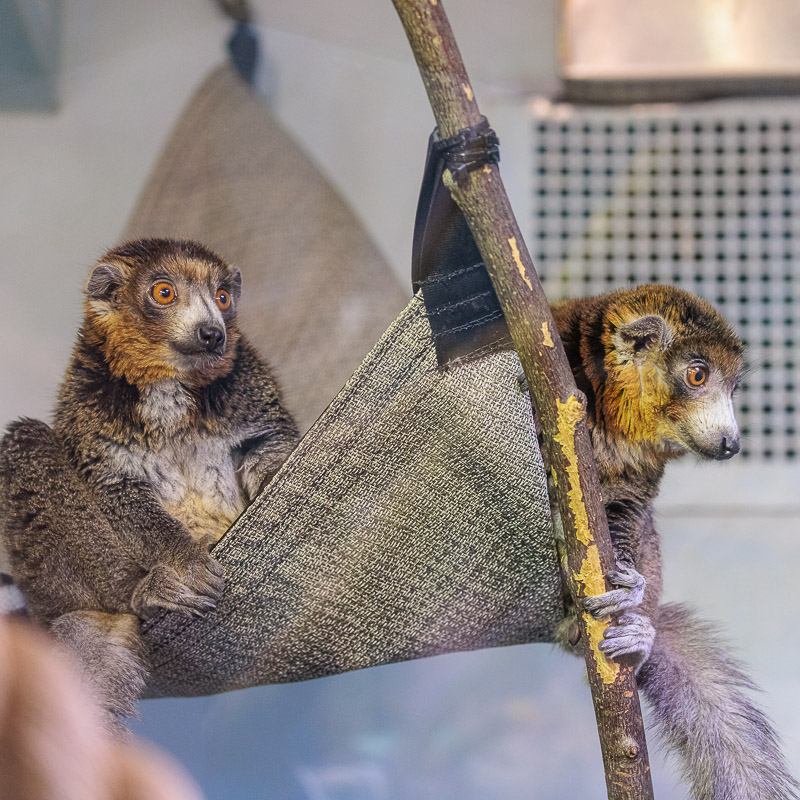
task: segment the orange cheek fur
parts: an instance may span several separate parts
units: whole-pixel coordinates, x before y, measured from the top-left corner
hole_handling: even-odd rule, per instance
[[[125,378],[129,383],[140,386],[175,377],[176,369],[170,362],[172,355],[169,346],[164,343],[152,343],[137,328],[134,320],[128,319],[123,315],[111,315],[94,321],[101,340],[100,345],[108,365],[114,375]]]
[[[136,320],[122,315],[95,317],[92,325],[95,341],[101,348],[107,363],[115,376],[125,378],[129,383],[141,387],[155,382],[172,378],[187,380],[199,386],[207,385],[217,378],[227,374],[232,369],[236,353],[236,345],[240,337],[238,329],[234,324],[228,330],[228,343],[225,355],[206,368],[185,372],[174,364],[175,354],[166,342],[152,341],[136,327]]]
[[[645,363],[638,367],[632,363],[620,365],[615,362],[608,364],[609,375],[614,375],[613,384],[607,388],[607,395],[615,408],[611,409],[618,430],[628,441],[658,443],[664,434],[664,408],[670,401],[670,394],[661,377],[660,370],[654,365]]]
[[[663,381],[659,367],[645,360],[640,366],[630,362],[620,364],[607,329],[603,336],[607,354],[604,364],[610,380],[605,393],[608,398],[607,419],[613,419],[617,429],[627,441],[634,443],[658,443],[664,435],[664,409],[671,399],[669,389]],[[616,329],[642,316],[642,311],[624,306],[608,311],[608,323],[611,328]]]

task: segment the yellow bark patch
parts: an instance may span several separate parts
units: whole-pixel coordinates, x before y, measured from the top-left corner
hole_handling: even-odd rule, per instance
[[[619,664],[606,658],[605,654],[598,648],[603,639],[604,631],[610,624],[609,618],[597,620],[587,612],[583,612],[583,618],[587,633],[589,645],[593,652],[597,671],[604,683],[609,684],[615,681],[619,673]],[[575,580],[582,585],[586,596],[592,596],[603,593],[605,589],[605,583],[602,573],[602,569],[597,546],[593,543],[587,547],[587,554],[581,566],[580,572],[574,574]]]
[[[474,95],[470,85],[462,82],[462,89],[465,94],[470,103],[473,99]]]
[[[541,327],[544,345],[548,347],[553,348],[554,344],[547,322],[543,322]]]
[[[438,35],[434,37],[432,41],[434,46],[439,47],[442,45],[442,38]]]
[[[596,544],[592,543],[587,548],[586,555],[581,565],[580,571],[573,576],[584,588],[587,596],[595,596],[605,592],[605,581],[600,560],[599,551]]]
[[[569,484],[568,494],[569,504],[575,524],[577,538],[587,549],[580,571],[574,574],[574,578],[582,589],[585,596],[601,595],[606,589],[598,549],[591,532],[580,481],[577,453],[575,447],[575,431],[578,424],[585,416],[585,411],[578,398],[572,395],[564,403],[557,399],[557,433],[554,439],[560,446],[567,461],[567,473]],[[619,665],[607,659],[599,648],[605,628],[610,624],[609,619],[599,620],[584,612],[583,617],[590,646],[593,652],[597,671],[604,683],[614,683],[619,673]]]
[[[585,413],[582,405],[576,396],[572,395],[564,402],[557,398],[558,431],[554,440],[560,445],[567,462],[567,472],[569,480],[569,488],[568,493],[570,508],[574,518],[578,540],[587,547],[594,542],[590,529],[579,478],[578,462],[575,446],[575,432],[577,424],[583,419]]]
[[[512,255],[515,261],[518,271],[531,292],[533,289],[532,283],[527,276],[524,264],[522,263],[521,256],[517,243],[516,237],[511,237],[508,241],[512,251]]]

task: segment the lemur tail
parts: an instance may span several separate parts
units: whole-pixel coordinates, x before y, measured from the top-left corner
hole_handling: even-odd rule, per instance
[[[74,656],[80,668],[88,690],[93,694],[102,714],[101,722],[110,734],[126,740],[131,734],[125,723],[125,718],[138,718],[136,703],[145,687],[146,671],[143,647],[139,632],[139,620],[131,614],[114,614],[92,611],[77,611],[64,614],[55,619],[50,626],[51,631]]]
[[[666,604],[660,607],[656,628],[657,633],[651,653],[638,675],[639,685],[651,707],[666,744],[680,756],[684,775],[691,785],[693,800],[786,800],[797,797],[800,787],[789,771],[782,754],[778,737],[769,720],[747,694],[757,687],[729,653],[729,648],[709,623],[698,620],[690,610],[678,604]]]

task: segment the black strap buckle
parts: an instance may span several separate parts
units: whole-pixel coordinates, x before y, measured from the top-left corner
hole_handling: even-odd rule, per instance
[[[489,164],[500,163],[499,139],[485,117],[477,125],[462,130],[452,137],[435,143],[434,147],[444,161],[445,168],[450,171],[457,183],[462,183],[469,172],[479,169]]]
[[[470,172],[499,161],[499,140],[486,119],[482,118],[481,122],[445,140],[438,139],[436,130],[430,138],[426,166],[417,211],[414,238],[412,277],[415,291],[421,289],[433,335],[440,366],[447,366],[509,347],[510,338],[500,306],[484,264],[465,219],[442,180],[444,170],[448,170],[456,182],[463,183]]]

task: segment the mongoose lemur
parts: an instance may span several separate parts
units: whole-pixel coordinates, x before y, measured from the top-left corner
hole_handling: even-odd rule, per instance
[[[756,688],[710,623],[701,622],[686,606],[660,603],[662,571],[659,537],[653,522],[653,504],[666,463],[689,452],[704,459],[727,460],[739,451],[739,434],[731,400],[743,373],[743,345],[712,306],[687,292],[668,286],[645,286],[599,296],[553,304],[554,317],[579,389],[586,395],[588,422],[618,568],[608,576],[613,591],[586,599],[584,608],[597,617],[620,615],[607,630],[601,648],[609,657],[632,656],[638,663],[638,683],[653,709],[667,743],[678,752],[695,800],[780,800],[797,797],[798,786],[785,765],[776,734],[765,715],[744,691]],[[569,616],[562,624],[558,638],[565,647],[575,643],[577,626]]]
[[[297,442],[297,427],[283,406],[270,369],[240,333],[235,319],[241,286],[240,272],[207,248],[189,241],[150,239],[126,243],[106,253],[91,271],[85,287],[84,318],[59,395],[52,429],[42,422],[24,419],[11,424],[0,448],[0,526],[15,579],[26,598],[30,615],[47,625],[74,652],[108,714],[109,728],[124,731],[120,718],[132,714],[146,677],[138,623],[160,608],[200,616],[214,608],[223,588],[223,570],[209,554],[209,546],[216,542],[279,468]]]

